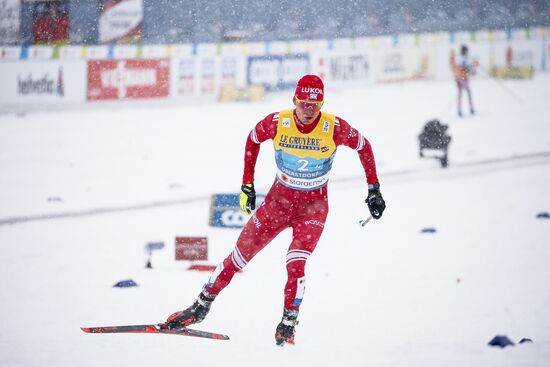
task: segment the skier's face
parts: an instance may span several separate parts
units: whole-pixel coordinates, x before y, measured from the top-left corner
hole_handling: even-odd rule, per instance
[[[323,102],[313,101],[301,100],[295,97],[294,99],[294,103],[296,107],[296,111],[297,115],[301,122],[307,125],[315,121],[320,112]]]

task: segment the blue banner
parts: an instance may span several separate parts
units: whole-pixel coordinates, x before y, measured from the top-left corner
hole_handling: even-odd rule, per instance
[[[246,224],[250,217],[243,212],[240,207],[240,194],[213,194],[211,200],[210,217],[209,224],[214,227],[233,228],[242,228]],[[256,209],[260,206],[265,198],[265,195],[258,194],[256,200]]]
[[[247,85],[263,85],[267,91],[281,90],[286,89],[291,89],[295,87],[298,80],[304,75],[310,73],[310,59],[308,54],[289,54],[285,55],[249,56],[247,62]]]

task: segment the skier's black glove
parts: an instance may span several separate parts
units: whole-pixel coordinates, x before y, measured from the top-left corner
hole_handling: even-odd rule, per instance
[[[243,211],[247,214],[251,214],[251,212],[255,209],[256,195],[255,190],[253,184],[243,184],[241,187],[240,202],[240,206]]]
[[[378,182],[376,183],[368,185],[369,189],[368,197],[365,201],[368,206],[372,216],[375,219],[379,219],[382,215],[382,214],[386,207],[385,202],[380,191],[380,186]]]

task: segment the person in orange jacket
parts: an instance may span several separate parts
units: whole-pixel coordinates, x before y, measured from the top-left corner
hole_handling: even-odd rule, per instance
[[[459,117],[463,117],[462,110],[462,96],[464,90],[467,93],[471,116],[475,114],[475,110],[473,104],[473,100],[469,80],[470,76],[475,74],[477,65],[477,62],[469,62],[469,50],[466,45],[462,45],[460,49],[460,54],[457,61],[454,52],[451,53],[450,63],[457,87],[458,91],[458,97],[457,104]]]

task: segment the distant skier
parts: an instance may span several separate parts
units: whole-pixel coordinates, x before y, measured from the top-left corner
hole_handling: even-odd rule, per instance
[[[475,111],[473,105],[473,101],[469,81],[470,76],[475,74],[477,65],[477,62],[470,63],[469,58],[469,51],[467,45],[462,45],[460,51],[459,57],[457,62],[454,52],[452,52],[450,62],[458,91],[458,115],[462,118],[462,94],[464,89],[468,95],[468,100],[471,114],[474,115]]]
[[[235,273],[244,268],[251,259],[285,228],[293,228],[293,237],[286,256],[286,264],[288,277],[284,290],[284,306],[282,319],[276,328],[276,345],[293,344],[299,309],[305,290],[305,263],[314,250],[323,231],[328,211],[327,182],[337,146],[344,145],[357,151],[367,179],[368,193],[366,201],[373,218],[380,219],[385,208],[385,203],[382,197],[376,171],[375,161],[370,144],[361,134],[342,119],[321,111],[324,99],[324,85],[320,78],[314,75],[306,75],[298,81],[293,100],[296,109],[272,113],[256,124],[247,138],[244,159],[244,172],[241,190],[240,205],[243,211],[249,215],[255,207],[254,171],[261,143],[269,139],[273,139],[277,168],[276,179],[262,204],[244,227],[232,252],[218,266],[192,305],[185,310],[174,313],[167,319],[166,328],[179,328],[200,322],[204,319],[217,295],[229,284]]]

